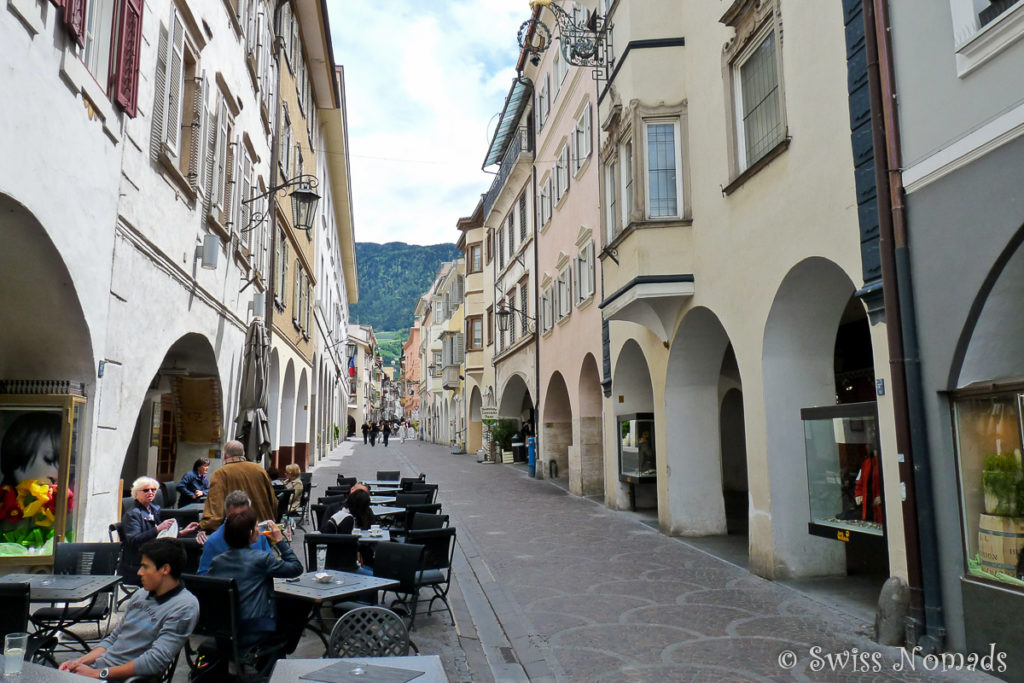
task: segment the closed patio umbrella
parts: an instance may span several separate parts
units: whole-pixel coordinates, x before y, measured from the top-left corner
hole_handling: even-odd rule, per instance
[[[235,419],[236,429],[236,438],[244,444],[247,460],[262,463],[270,451],[270,427],[267,415],[268,399],[268,388],[269,344],[264,323],[261,317],[254,317],[247,330],[240,388],[238,413]]]

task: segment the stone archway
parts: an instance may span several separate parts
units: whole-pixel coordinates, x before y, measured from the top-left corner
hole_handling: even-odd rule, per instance
[[[293,453],[291,462],[298,463],[304,472],[308,467],[309,445],[310,404],[311,400],[307,377],[307,368],[303,367],[300,373],[295,405],[294,432],[294,440]]]
[[[653,422],[654,409],[653,388],[648,363],[639,344],[631,339],[625,342],[620,350],[614,366],[612,392],[615,421],[614,430],[620,430],[620,418],[641,416]],[[616,502],[621,508],[631,504],[638,509],[657,509],[658,505],[657,482],[636,483],[630,491],[630,485],[619,481]],[[657,429],[648,436],[653,458],[659,463],[663,459],[664,445],[656,441]],[[618,437],[615,442],[617,451]]]
[[[271,451],[276,452],[280,446],[280,419],[281,373],[279,353],[277,349],[271,349],[268,382],[268,420],[271,439]]]
[[[807,529],[810,520],[804,426],[799,411],[805,407],[834,405],[836,401],[835,362],[837,331],[855,288],[849,277],[838,265],[824,258],[814,257],[802,261],[789,271],[778,288],[765,326],[762,360],[767,453],[766,462],[770,500],[770,511],[752,510],[752,514],[770,512],[772,533],[774,578],[793,576],[814,576],[846,573],[845,552],[842,543],[809,535]]]
[[[290,359],[286,365],[281,391],[280,410],[280,444],[276,456],[273,460],[274,464],[280,468],[279,463],[288,463],[292,461],[294,446],[294,424],[296,408],[296,386],[294,363]]]
[[[468,405],[468,414],[466,444],[467,453],[475,453],[483,446],[483,429],[481,413],[482,401],[480,390],[478,386],[473,385],[470,394],[470,399]]]
[[[570,450],[570,472],[579,472],[578,489],[574,488],[574,477],[570,473],[570,490],[580,495],[589,496],[601,495],[604,491],[604,463],[602,445],[602,393],[598,365],[594,355],[587,353],[581,367],[578,384],[579,408],[574,418],[574,445]],[[573,465],[573,459],[578,459],[578,465]]]
[[[574,472],[570,467],[569,451],[573,444],[573,412],[567,387],[561,373],[556,371],[549,379],[547,393],[543,402],[543,414],[540,432],[541,460],[546,477],[552,475],[579,481],[580,474],[577,468]]]

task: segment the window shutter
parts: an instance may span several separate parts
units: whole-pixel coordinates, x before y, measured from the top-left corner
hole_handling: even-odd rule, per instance
[[[279,297],[280,295],[281,304],[284,305],[286,300],[286,295],[285,291],[288,280],[287,277],[288,272],[287,268],[289,260],[288,255],[288,246],[285,240],[284,232],[282,231],[281,235],[282,245],[282,252],[280,288]]]
[[[223,96],[218,96],[217,117],[215,129],[214,156],[213,169],[211,181],[211,214],[220,217],[224,206],[224,193],[226,169],[226,160],[228,148],[227,137],[227,109]]]
[[[86,0],[65,0],[64,7],[64,20],[65,26],[69,34],[76,43],[81,47],[85,47],[86,33]]]
[[[206,111],[206,127],[205,138],[202,142],[206,147],[203,157],[203,166],[202,171],[203,175],[202,184],[204,195],[204,215],[210,215],[213,209],[214,201],[213,191],[216,166],[216,155],[219,125],[219,118],[221,109],[219,101],[216,114]]]
[[[189,164],[187,177],[193,190],[197,190],[202,184],[201,174],[205,165],[205,128],[207,124],[207,110],[206,106],[207,88],[207,82],[204,71],[195,90],[195,95],[193,99],[192,122],[190,140]]]
[[[297,324],[299,319],[300,287],[300,278],[301,274],[300,265],[297,259],[295,268],[294,287],[292,294],[292,321]]]
[[[113,98],[132,119],[136,116],[139,75],[139,60],[141,36],[143,4],[144,0],[123,0],[116,33],[118,40],[115,59],[113,89]]]
[[[250,199],[252,195],[252,162],[247,153],[242,153],[241,185],[237,201],[237,220],[236,229],[240,231],[247,229],[251,212],[251,204],[242,204],[244,200]],[[243,243],[250,252],[250,258],[253,258],[253,230],[249,230],[240,234]]]
[[[161,155],[163,147],[163,129],[166,116],[166,80],[168,45],[168,30],[161,24],[159,34],[156,71],[154,77],[155,97],[152,115],[151,146],[151,157],[153,161],[158,161]]]
[[[458,365],[463,363],[465,358],[465,333],[461,332],[456,333],[454,346],[455,356],[455,364]]]
[[[167,95],[166,128],[164,137],[165,151],[171,159],[177,161],[180,154],[182,102],[184,79],[184,28],[183,23],[176,10],[173,10],[169,33],[167,69]]]
[[[588,157],[592,152],[592,111],[589,103],[584,110],[584,157]]]
[[[225,219],[230,223],[232,231],[236,233],[241,227],[238,222],[239,218],[240,193],[242,185],[241,179],[242,171],[242,162],[244,151],[240,138],[236,136],[228,156],[228,178],[225,191],[226,196]]]

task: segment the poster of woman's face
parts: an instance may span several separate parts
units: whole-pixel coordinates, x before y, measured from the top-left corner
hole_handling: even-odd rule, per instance
[[[0,475],[0,484],[16,486],[25,479],[37,479],[54,485],[58,480],[61,439],[61,409],[28,410],[17,408],[13,409],[0,409]]]

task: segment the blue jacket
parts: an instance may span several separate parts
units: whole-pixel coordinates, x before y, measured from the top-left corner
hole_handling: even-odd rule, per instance
[[[135,499],[132,506],[125,514],[122,520],[121,540],[122,544],[122,552],[118,567],[118,573],[125,578],[125,582],[134,585],[139,585],[139,578],[137,573],[141,565],[141,555],[139,548],[145,543],[156,538],[158,534],[156,527],[159,523],[159,505],[151,504],[148,510],[139,502]]]
[[[180,497],[179,506],[204,501],[206,495],[209,491],[209,481],[205,476],[197,474],[195,471],[188,471],[181,479],[176,487]],[[194,494],[199,490],[203,491],[205,497],[199,498]]]
[[[230,549],[223,536],[223,525],[210,535],[203,547],[203,551],[197,573],[199,575],[207,575],[209,571],[213,559]],[[272,554],[271,547],[266,536],[260,535],[258,539],[251,547],[252,549]]]
[[[209,569],[209,576],[236,579],[241,625],[244,634],[271,632],[276,629],[276,609],[273,578],[292,578],[303,574],[302,565],[286,541],[282,540],[277,545],[281,557],[250,548],[240,549],[232,548],[214,558]]]

